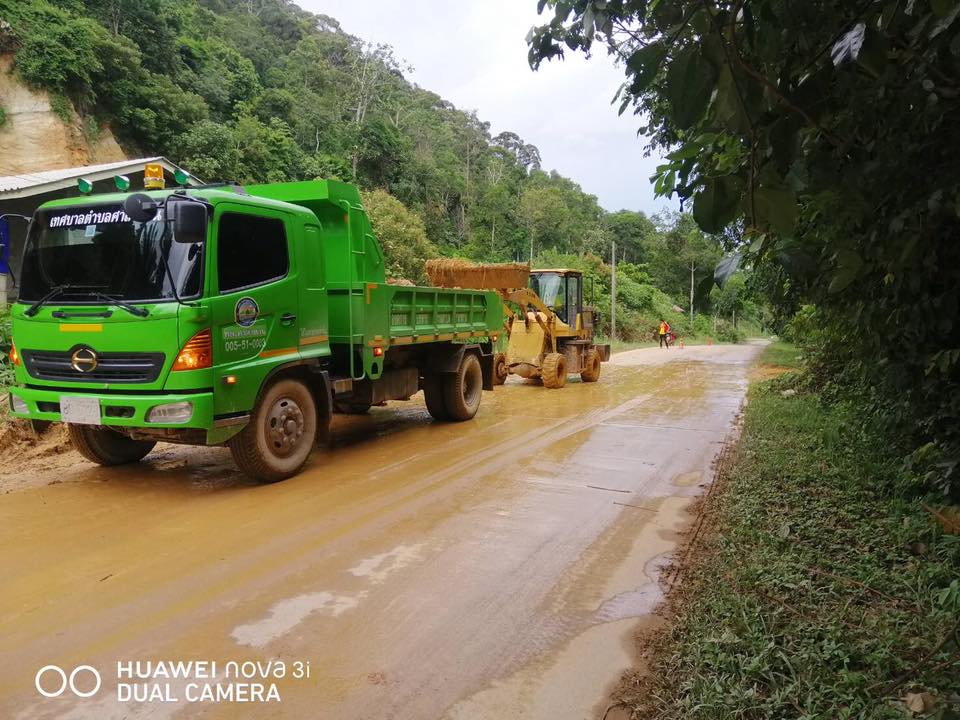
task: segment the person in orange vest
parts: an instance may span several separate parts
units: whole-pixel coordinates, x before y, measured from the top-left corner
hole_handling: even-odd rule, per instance
[[[665,320],[661,319],[659,325],[658,333],[661,349],[665,345],[669,350],[669,340],[670,326]]]

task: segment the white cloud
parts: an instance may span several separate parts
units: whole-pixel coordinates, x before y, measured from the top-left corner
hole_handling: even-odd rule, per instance
[[[296,0],[304,9],[336,18],[345,31],[367,41],[387,43],[415,68],[409,79],[465,109],[475,109],[482,120],[490,121],[492,134],[510,129],[540,149],[545,169],[555,169],[579,183],[586,192],[596,195],[607,210],[625,208],[653,212],[672,203],[655,199],[649,179],[659,159],[644,157],[644,140],[636,136],[638,120],[630,114],[619,118],[611,100],[624,76],[602,52],[590,60],[570,53],[565,61],[546,63],[535,73],[528,67],[525,37],[530,27],[538,22],[535,0],[418,0],[402,3],[390,0]]]

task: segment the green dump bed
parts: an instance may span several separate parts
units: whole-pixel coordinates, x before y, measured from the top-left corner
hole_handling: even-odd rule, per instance
[[[352,292],[352,308],[347,302],[348,294],[344,292],[330,293],[330,343],[335,344],[352,342],[370,347],[484,338],[500,334],[503,328],[502,305],[496,293],[492,292],[392,285],[384,283],[367,283]]]

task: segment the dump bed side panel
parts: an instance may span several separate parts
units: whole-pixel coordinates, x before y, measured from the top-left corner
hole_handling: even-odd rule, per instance
[[[353,342],[368,346],[456,340],[499,334],[502,329],[502,306],[496,293],[477,291],[401,286],[378,283],[366,283],[355,287],[351,294],[344,291],[330,293],[330,343],[349,343],[351,315],[354,334]]]

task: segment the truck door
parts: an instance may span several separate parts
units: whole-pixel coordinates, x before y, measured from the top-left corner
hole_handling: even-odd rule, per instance
[[[285,213],[240,205],[217,205],[213,276],[216,293],[212,301],[212,316],[215,375],[215,414],[243,412],[250,410],[262,382],[271,368],[281,361],[298,359],[298,309],[297,270],[290,229],[292,225]],[[234,382],[226,386],[228,374],[234,376]]]

